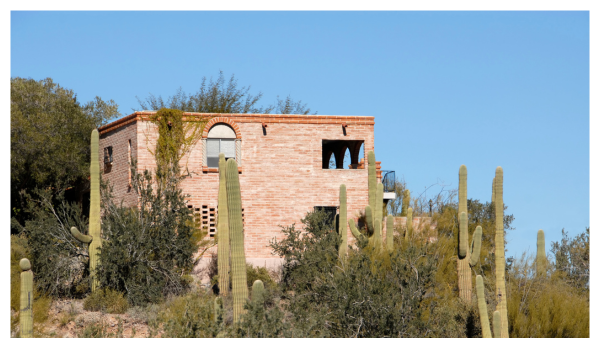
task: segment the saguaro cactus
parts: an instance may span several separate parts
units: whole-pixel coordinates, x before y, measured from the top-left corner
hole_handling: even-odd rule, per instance
[[[264,306],[264,285],[262,281],[260,280],[255,280],[252,286],[252,302],[257,306]]]
[[[245,312],[243,307],[248,297],[245,253],[244,250],[244,239],[242,218],[241,195],[237,162],[233,159],[227,160],[226,178],[228,211],[230,231],[232,267],[231,268],[232,278],[233,310],[234,322],[239,321],[241,315]]]
[[[348,244],[347,225],[347,202],[346,187],[343,183],[340,187],[339,199],[340,201],[340,208],[338,222],[338,231],[342,241],[341,241],[339,249],[339,257],[345,257],[347,253]]]
[[[20,311],[19,315],[20,319],[20,337],[25,338],[33,338],[33,314],[32,310],[33,306],[33,274],[31,270],[31,263],[26,257],[20,260],[20,266],[22,270],[21,275],[20,307]]]
[[[501,317],[500,312],[496,310],[493,314],[493,327],[494,337],[499,338],[501,337],[502,331]]]
[[[94,293],[99,286],[99,282],[97,278],[97,267],[99,263],[99,250],[102,244],[101,235],[100,204],[100,170],[98,157],[99,153],[99,134],[97,129],[94,129],[91,134],[91,150],[90,173],[90,196],[89,235],[82,235],[76,227],[71,228],[71,234],[80,242],[88,244],[89,263],[89,267],[91,282],[91,289]]]
[[[537,234],[537,245],[536,268],[536,272],[538,276],[544,275],[546,272],[547,262],[545,248],[545,238],[544,231],[540,229]]]
[[[386,219],[386,245],[388,252],[389,252],[393,251],[393,246],[394,224],[394,220],[393,216],[389,215],[388,215]]]
[[[369,151],[367,156],[368,162],[368,187],[369,201],[369,205],[371,209],[375,209],[376,205],[376,197],[377,183],[376,170],[375,155],[373,151]]]
[[[219,181],[218,204],[218,253],[218,265],[219,287],[219,292],[224,296],[228,295],[229,287],[229,269],[230,247],[228,213],[227,191],[226,182],[226,170],[227,166],[224,155],[222,152],[219,156]]]
[[[500,313],[502,330],[501,331],[501,338],[508,338],[507,296],[505,282],[505,270],[504,221],[503,184],[503,170],[500,166],[496,168],[495,187],[495,255],[496,295],[497,309]]]
[[[471,302],[472,288],[472,275],[471,268],[477,264],[480,254],[482,229],[479,225],[475,230],[470,248],[468,246],[468,239],[469,235],[468,230],[467,190],[467,166],[461,165],[459,172],[459,220],[458,243],[458,253],[457,268],[459,291],[460,298],[467,302]]]

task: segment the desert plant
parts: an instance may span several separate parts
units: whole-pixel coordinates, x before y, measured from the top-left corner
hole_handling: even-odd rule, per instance
[[[346,257],[348,249],[347,226],[347,201],[346,188],[345,184],[340,185],[340,190],[339,197],[340,205],[338,221],[338,232],[341,238],[341,242],[339,248],[339,254],[340,258]]]
[[[495,269],[496,285],[495,283],[496,293],[497,309],[500,313],[502,331],[501,338],[508,338],[508,327],[507,298],[505,279],[505,254],[504,231],[504,214],[503,191],[503,169],[497,166],[495,180],[495,216],[496,220],[495,243]]]
[[[21,274],[20,317],[20,336],[23,338],[33,338],[33,274],[31,270],[31,264],[28,259],[24,258],[20,262],[20,266],[22,270]]]
[[[218,258],[219,256],[218,265],[219,287],[219,292],[225,296],[229,293],[230,247],[227,196],[226,177],[226,169],[227,167],[224,154],[222,152],[219,156],[219,181],[218,204],[218,232]]]
[[[459,221],[457,267],[459,292],[460,298],[467,302],[471,302],[472,286],[472,273],[471,268],[475,266],[479,259],[481,244],[482,229],[479,225],[474,232],[470,248],[468,246],[468,239],[469,235],[468,226],[467,184],[467,169],[465,165],[461,165],[459,171],[459,203],[458,207]]]
[[[244,236],[243,231],[241,197],[238,168],[235,159],[229,159],[227,162],[227,178],[226,182],[227,188],[228,215],[230,227],[231,249],[231,257],[232,265],[231,269],[232,277],[232,290],[234,302],[233,308],[234,310],[234,322],[239,321],[240,317],[244,312],[244,305],[248,297],[246,266],[244,247]]]
[[[540,229],[537,234],[537,245],[536,268],[536,274],[539,276],[546,274],[547,265],[547,261],[545,249],[545,240],[544,231]]]
[[[99,261],[99,252],[102,246],[100,210],[100,171],[98,155],[99,153],[98,145],[99,141],[99,134],[97,129],[94,129],[91,134],[91,150],[90,173],[90,198],[89,231],[89,235],[82,235],[76,227],[70,227],[71,234],[80,242],[88,244],[89,268],[92,293],[95,292],[99,285],[97,274],[97,269]]]
[[[125,313],[129,309],[129,305],[122,292],[117,291],[108,289],[98,289],[97,291],[92,293],[85,298],[83,306],[85,310],[92,311],[102,311],[107,313],[116,314],[121,314]]]

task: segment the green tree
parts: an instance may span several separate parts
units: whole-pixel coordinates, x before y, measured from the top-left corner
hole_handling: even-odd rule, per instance
[[[119,116],[118,107],[112,100],[105,102],[99,97],[84,105],[78,103],[75,92],[57,85],[50,77],[40,81],[15,77],[11,79],[11,210],[14,220],[11,224],[12,232],[19,232],[28,216],[24,213],[26,202],[21,192],[32,193],[34,188],[49,189],[58,192],[66,191],[65,197],[82,205],[84,201],[84,195],[89,189],[90,134],[92,130]]]
[[[262,97],[261,91],[257,95],[250,94],[250,87],[238,87],[237,80],[233,74],[227,82],[221,70],[217,80],[203,78],[199,89],[196,93],[188,94],[179,88],[175,95],[171,96],[166,100],[159,96],[150,93],[147,98],[143,100],[137,97],[138,102],[142,110],[158,110],[162,108],[178,109],[187,112],[223,113],[236,114],[298,114],[305,115],[310,114],[311,110],[304,104],[300,101],[294,101],[289,96],[284,99],[277,98],[277,103],[264,107],[258,105]]]
[[[589,258],[590,247],[589,244],[589,226],[585,231],[574,238],[570,238],[567,232],[563,228],[562,233],[562,238],[560,242],[551,242],[551,251],[555,258],[555,270],[559,273],[568,281],[578,289],[589,292],[589,277],[590,273]]]

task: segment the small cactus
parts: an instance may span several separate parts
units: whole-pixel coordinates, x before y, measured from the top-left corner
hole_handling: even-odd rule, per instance
[[[33,336],[33,274],[31,270],[31,263],[26,257],[20,260],[21,274],[20,309],[20,337],[25,338],[32,338]]]
[[[540,229],[537,234],[537,245],[536,268],[536,274],[539,276],[545,275],[546,271],[547,262],[545,250],[545,238],[544,231]]]
[[[260,306],[264,306],[264,285],[262,281],[260,280],[255,280],[252,286],[252,301],[255,305]]]
[[[240,188],[238,168],[235,159],[227,160],[226,178],[228,210],[230,232],[231,250],[231,259],[232,263],[231,270],[232,278],[233,310],[234,322],[238,322],[241,316],[245,311],[243,307],[248,297],[247,279],[246,264],[244,248],[244,239],[242,217],[241,192]]]
[[[402,203],[401,216],[407,216],[408,210],[410,203],[410,192],[407,188],[404,192],[404,197],[403,195]]]
[[[81,234],[77,228],[73,227],[70,229],[73,236],[82,243],[88,244],[89,264],[89,268],[91,280],[91,289],[94,293],[99,286],[99,282],[97,276],[97,268],[100,261],[99,252],[102,244],[101,235],[100,200],[100,170],[98,157],[99,153],[99,134],[97,129],[93,129],[91,136],[91,150],[90,173],[90,204],[89,227],[89,235]]]
[[[222,152],[219,156],[219,180],[218,203],[218,228],[217,232],[218,236],[218,250],[217,254],[218,260],[219,293],[225,296],[228,294],[229,288],[229,273],[230,267],[229,265],[230,247],[228,213],[226,178],[226,170],[227,166],[224,155]]]

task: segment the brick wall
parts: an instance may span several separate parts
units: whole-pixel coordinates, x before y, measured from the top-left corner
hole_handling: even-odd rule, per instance
[[[275,266],[280,260],[272,254],[268,244],[273,238],[282,239],[279,225],[286,226],[295,223],[299,228],[301,219],[316,206],[339,206],[339,184],[347,184],[348,217],[355,217],[368,204],[367,169],[322,169],[322,140],[364,140],[365,154],[374,147],[374,117],[260,115],[238,115],[226,114],[218,117],[229,119],[241,138],[241,167],[240,180],[244,221],[245,251],[248,262],[258,265]],[[105,171],[103,177],[113,183],[115,196],[129,205],[136,205],[128,186],[127,163],[127,142],[132,139],[132,155],[138,160],[138,170],[155,168],[154,156],[148,149],[154,149],[158,135],[156,127],[150,122],[144,121],[144,117],[151,113],[144,112],[133,114],[101,128],[100,150],[109,145],[113,146],[114,163],[109,173]],[[184,193],[191,195],[188,204],[201,213],[203,205],[217,210],[218,175],[216,171],[202,171],[202,142],[198,142],[181,162],[193,174],[183,182]],[[348,237],[351,241],[353,237],[348,229]],[[347,127],[342,129],[342,123],[346,123]],[[216,246],[209,251],[216,252]]]

